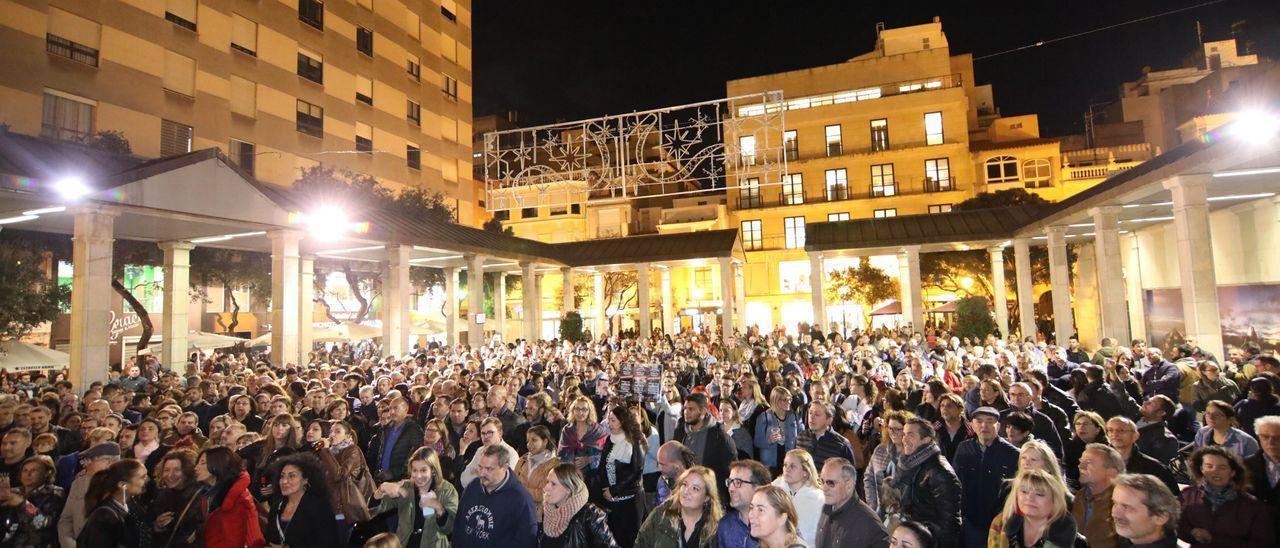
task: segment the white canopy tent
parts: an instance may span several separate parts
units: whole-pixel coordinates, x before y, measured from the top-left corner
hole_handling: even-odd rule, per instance
[[[70,355],[66,353],[36,345],[11,340],[0,342],[0,368],[11,372],[62,369],[68,367],[70,362]]]

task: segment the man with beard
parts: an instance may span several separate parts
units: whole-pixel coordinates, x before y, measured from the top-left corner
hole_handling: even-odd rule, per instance
[[[718,545],[723,548],[758,548],[759,542],[751,536],[748,515],[752,498],[756,488],[770,484],[771,479],[770,472],[763,464],[753,460],[740,460],[732,463],[727,481],[729,494],[728,504],[729,508],[719,523],[717,530]]]
[[[676,430],[673,438],[686,446],[694,453],[696,463],[710,468],[718,478],[728,478],[729,464],[736,458],[736,448],[733,441],[708,412],[709,400],[704,393],[692,393],[685,397],[683,409],[683,420]],[[727,487],[720,481],[721,500],[728,500]]]
[[[178,419],[175,424],[174,431],[169,434],[162,442],[166,445],[176,447],[186,446],[198,449],[203,447],[207,439],[202,433],[198,425],[199,421],[199,417],[196,413],[188,411],[183,413]]]

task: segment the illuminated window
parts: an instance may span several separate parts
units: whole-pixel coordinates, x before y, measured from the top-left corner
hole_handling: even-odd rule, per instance
[[[828,201],[832,201],[845,200],[849,198],[847,177],[847,173],[845,168],[825,170],[826,180],[826,196]]]
[[[841,213],[834,213],[828,214],[827,218],[828,222],[833,222],[846,221],[850,220],[850,213],[846,212]]]
[[[759,178],[748,178],[742,188],[740,188],[739,205],[740,209],[756,208],[761,207],[761,201],[759,183]]]
[[[804,203],[804,194],[803,179],[801,174],[785,174],[782,179],[782,200],[784,205],[796,205]]]
[[[928,213],[932,214],[947,213],[952,211],[952,204],[934,204],[928,206]]]
[[[938,145],[944,143],[943,124],[943,117],[941,112],[931,112],[925,114],[924,118],[926,138],[926,145]]]
[[[784,132],[783,139],[783,144],[785,159],[788,161],[794,161],[798,159],[798,139],[796,130],[788,130]]]
[[[762,248],[762,235],[761,220],[742,221],[741,227],[744,249],[749,250],[757,250]]]
[[[896,217],[897,213],[896,208],[889,208],[885,209],[878,209],[874,211],[874,218],[881,218]]]
[[[825,127],[825,132],[827,156],[837,156],[842,154],[842,134],[840,125],[831,125]]]
[[[785,237],[785,242],[786,248],[791,249],[803,248],[805,244],[805,219],[802,215],[795,217],[788,217],[784,219]]]
[[[870,121],[871,141],[873,151],[884,151],[889,149],[889,137],[888,132],[887,119],[878,119]]]
[[[739,138],[739,149],[742,166],[752,166],[756,164],[756,139],[754,135],[749,136],[743,136]]]
[[[894,176],[894,166],[891,164],[880,164],[871,166],[871,197],[886,197],[896,195],[896,182]]]
[[[1009,156],[999,156],[987,160],[985,164],[986,168],[986,177],[987,183],[1002,183],[1015,182],[1019,180],[1018,165],[1017,159]]]
[[[1026,188],[1043,188],[1051,186],[1051,167],[1050,162],[1046,159],[1030,159],[1022,162],[1022,176]]]
[[[937,158],[925,160],[925,172],[926,176],[925,187],[925,192],[940,192],[953,190],[953,183],[950,175],[948,158]]]

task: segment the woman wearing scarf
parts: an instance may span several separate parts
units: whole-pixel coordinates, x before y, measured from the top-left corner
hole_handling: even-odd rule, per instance
[[[618,548],[610,529],[606,515],[602,510],[589,502],[589,494],[581,471],[571,463],[556,465],[547,476],[543,489],[542,521],[539,526],[538,539],[540,548]]]
[[[880,428],[882,435],[881,441],[872,453],[869,463],[863,476],[863,485],[867,504],[883,517],[886,513],[880,501],[880,495],[882,488],[882,481],[893,475],[893,469],[901,451],[903,429],[908,420],[913,419],[914,415],[906,411],[891,411],[884,416],[884,426]]]
[[[604,445],[602,464],[597,470],[594,485],[600,488],[605,507],[608,511],[608,524],[622,548],[629,548],[633,545],[641,518],[638,505],[639,499],[641,474],[644,462],[645,441],[633,416],[625,406],[615,406],[609,410],[608,422],[610,434]]]
[[[543,495],[543,487],[551,470],[562,463],[551,448],[552,441],[550,431],[545,425],[537,425],[530,428],[526,434],[528,452],[521,456],[517,462],[515,469],[516,476],[529,492],[533,500],[537,519],[541,522]]]
[[[559,456],[562,461],[573,463],[586,474],[592,473],[599,465],[603,447],[609,432],[598,421],[594,404],[586,396],[579,396],[572,401],[568,422],[562,430],[559,442]]]
[[[374,491],[373,481],[362,452],[355,442],[356,431],[346,422],[334,421],[330,427],[328,437],[320,440],[313,446],[325,473],[330,500],[338,525],[338,538],[346,538],[354,524],[368,520],[370,516],[366,502]]]
[[[1268,507],[1246,491],[1249,480],[1243,462],[1236,454],[1222,446],[1207,446],[1196,450],[1187,461],[1194,484],[1181,492],[1180,499],[1182,510],[1177,529],[1179,539],[1189,543],[1193,547],[1234,546],[1274,546],[1276,541]]]

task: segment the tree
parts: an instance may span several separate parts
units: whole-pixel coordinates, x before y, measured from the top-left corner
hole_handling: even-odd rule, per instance
[[[607,272],[604,275],[605,310],[623,311],[632,306],[638,298],[638,279],[637,272],[628,270]],[[615,317],[621,322],[621,315],[616,313]]]
[[[984,192],[976,195],[955,205],[954,210],[972,210],[989,209],[1025,205],[1045,205],[1051,203],[1037,194],[1033,194],[1022,188],[1014,188],[992,192]]]
[[[486,231],[504,234],[510,236],[515,234],[511,227],[504,227],[502,220],[497,217],[492,217],[483,224],[482,228]]]
[[[198,247],[191,251],[190,262],[191,292],[208,303],[208,287],[216,285],[224,288],[224,306],[231,309],[229,322],[224,323],[221,315],[215,318],[223,332],[229,334],[235,333],[242,305],[235,296],[236,291],[247,292],[254,303],[242,303],[249,305],[269,302],[271,291],[271,254],[247,251],[231,250],[206,247]]]
[[[382,186],[371,176],[329,166],[317,165],[304,169],[292,186],[300,202],[312,204],[332,204],[340,207],[357,220],[363,212],[373,210],[390,211],[410,218],[452,223],[455,219],[455,212],[444,195],[419,188],[407,188],[396,194]],[[331,320],[337,321],[324,298],[332,295],[325,282],[329,274],[335,272],[341,273],[348,284],[352,297],[359,304],[352,321],[359,322],[368,318],[373,302],[380,295],[382,286],[382,270],[377,263],[325,258],[315,262],[315,287],[325,311]],[[444,285],[443,269],[412,267],[410,271],[410,283],[420,291]]]
[[[967,337],[973,339],[983,340],[990,334],[997,332],[997,325],[992,315],[988,299],[980,296],[968,296],[958,299],[956,306],[956,325],[952,333],[958,337]]]
[[[575,343],[581,342],[587,338],[583,328],[583,317],[576,311],[568,311],[561,320],[560,329],[560,335],[562,339]]]
[[[863,304],[864,325],[869,325],[870,306],[882,301],[900,297],[899,283],[882,270],[874,266],[864,258],[854,267],[850,267],[842,271],[831,272],[826,287],[826,296],[834,300],[845,302],[853,301]]]
[[[55,320],[70,300],[70,288],[59,285],[48,274],[43,266],[45,254],[30,242],[10,237],[0,241],[0,341],[20,338],[41,324]]]

